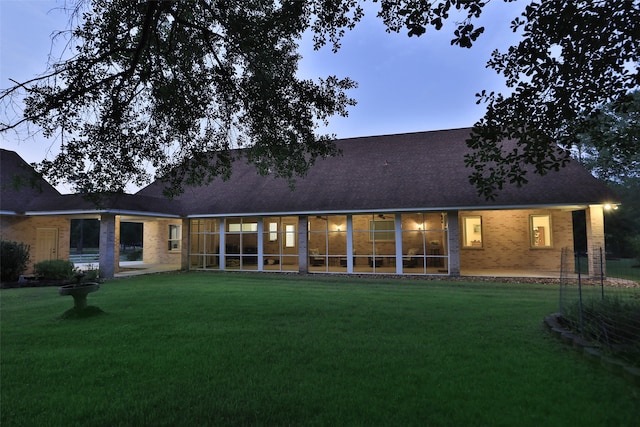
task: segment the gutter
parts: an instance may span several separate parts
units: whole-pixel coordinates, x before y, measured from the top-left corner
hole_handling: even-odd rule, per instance
[[[23,215],[34,216],[43,216],[66,215],[75,215],[98,214],[112,214],[117,215],[140,216],[148,216],[168,218],[181,218],[181,216],[176,214],[171,214],[155,212],[138,211],[128,210],[107,209],[103,210],[73,210],[51,211],[26,211]]]

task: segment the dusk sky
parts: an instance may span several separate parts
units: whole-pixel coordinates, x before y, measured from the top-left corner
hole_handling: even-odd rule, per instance
[[[405,34],[386,34],[382,21],[374,16],[379,5],[366,2],[368,14],[358,26],[344,37],[341,50],[335,55],[329,47],[314,52],[308,36],[301,41],[300,76],[316,79],[334,74],[340,77],[349,77],[358,82],[359,87],[349,92],[359,103],[349,111],[349,118],[334,118],[326,132],[335,134],[340,138],[456,128],[470,126],[484,114],[484,106],[475,104],[475,94],[483,89],[499,91],[504,90],[504,79],[484,66],[494,48],[504,51],[518,39],[509,28],[511,20],[516,17],[528,2],[505,3],[499,0],[494,0],[488,5],[482,18],[478,23],[485,26],[485,32],[470,50],[449,45],[453,35],[455,15],[439,33],[431,28],[421,38],[409,37]],[[66,28],[68,16],[57,8],[65,4],[64,0],[0,0],[0,88],[5,89],[13,84],[9,79],[23,81],[32,78],[45,71],[53,32]],[[57,142],[36,137],[20,141],[20,137],[12,133],[0,134],[2,148],[16,151],[28,162],[35,162],[52,157],[57,148]],[[60,44],[53,51],[59,51]]]

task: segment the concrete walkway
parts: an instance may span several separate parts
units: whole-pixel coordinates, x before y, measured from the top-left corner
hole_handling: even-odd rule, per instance
[[[181,266],[178,264],[148,264],[141,261],[121,261],[119,264],[119,272],[115,273],[114,278],[120,278],[146,274],[163,272],[176,271],[180,270]],[[97,269],[99,264],[95,262],[93,263],[75,263],[74,266],[78,269],[82,270]]]

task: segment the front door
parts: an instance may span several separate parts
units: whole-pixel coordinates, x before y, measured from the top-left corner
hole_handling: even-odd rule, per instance
[[[35,262],[37,263],[43,261],[57,259],[58,257],[58,228],[37,228],[36,243]]]

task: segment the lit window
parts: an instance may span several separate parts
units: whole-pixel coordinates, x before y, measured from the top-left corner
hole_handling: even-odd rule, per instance
[[[467,216],[463,218],[463,247],[476,248],[483,248],[482,221],[481,216]]]
[[[296,232],[295,225],[293,224],[285,224],[284,229],[285,227],[285,247],[295,247],[296,245]]]
[[[531,246],[536,248],[551,247],[551,220],[550,215],[530,215],[530,224]]]
[[[181,225],[169,225],[168,249],[170,251],[181,251]]]
[[[257,232],[257,223],[255,222],[251,222],[247,223],[232,223],[228,225],[228,231],[231,232]]]
[[[278,232],[277,234],[278,228],[278,223],[276,222],[273,222],[269,223],[269,241],[277,241],[277,240]]]

